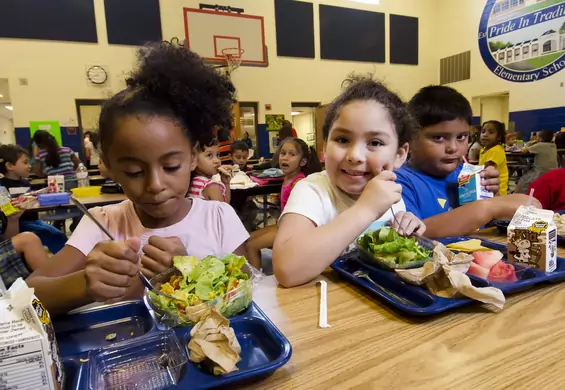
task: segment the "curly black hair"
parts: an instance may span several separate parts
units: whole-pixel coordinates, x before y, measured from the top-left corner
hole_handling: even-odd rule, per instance
[[[102,150],[106,155],[116,129],[117,119],[132,115],[165,116],[172,119],[183,128],[187,137],[192,143],[209,144],[214,136],[215,126],[231,128],[232,124],[232,106],[235,101],[235,88],[229,79],[219,74],[212,68],[206,65],[198,55],[185,48],[164,42],[144,46],[138,50],[138,66],[126,81],[127,88],[107,100],[103,106],[99,122],[100,141]]]
[[[408,112],[406,105],[396,94],[388,89],[382,82],[372,79],[372,75],[365,76],[351,75],[341,84],[347,88],[336,98],[329,104],[323,127],[323,138],[327,141],[332,124],[339,118],[339,110],[345,105],[354,101],[359,101],[372,100],[383,105],[389,113],[395,127],[399,141],[399,146],[403,145],[411,140],[418,126]]]
[[[408,108],[413,117],[414,117],[421,127],[433,126],[442,122],[460,119],[471,125],[472,121],[472,109],[467,99],[460,93],[451,87],[435,85],[430,85],[419,90],[408,103]]]
[[[29,155],[28,151],[20,146],[15,144],[6,144],[4,145],[0,145],[0,173],[5,175],[7,172],[7,166],[6,168],[7,163],[15,164],[19,160],[22,155]]]

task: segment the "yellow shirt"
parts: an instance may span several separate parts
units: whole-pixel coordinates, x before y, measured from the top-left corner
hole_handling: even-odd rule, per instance
[[[507,164],[506,156],[504,148],[500,145],[496,145],[488,150],[482,149],[480,154],[479,161],[479,165],[484,165],[490,161],[500,173],[500,189],[499,191],[500,195],[507,195],[509,175]]]

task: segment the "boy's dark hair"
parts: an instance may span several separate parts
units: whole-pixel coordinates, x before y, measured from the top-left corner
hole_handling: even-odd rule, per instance
[[[499,144],[504,143],[506,139],[506,133],[505,124],[501,122],[494,120],[488,120],[490,121],[486,121],[483,125],[483,127],[488,124],[490,124],[494,126],[497,132],[497,139]]]
[[[432,85],[420,89],[412,98],[408,104],[408,109],[421,127],[433,126],[442,122],[460,119],[471,125],[472,119],[472,111],[471,106],[466,98],[460,93],[451,87]]]
[[[182,127],[187,138],[193,143],[208,144],[213,137],[213,130],[216,126],[229,128],[232,124],[232,106],[235,101],[235,88],[229,79],[220,75],[212,68],[207,66],[199,56],[185,48],[164,42],[144,46],[138,52],[138,67],[126,81],[127,88],[107,100],[103,106],[99,122],[100,139],[102,151],[106,154],[111,143],[117,121],[120,117],[141,115],[169,117]]]
[[[280,144],[279,149],[279,155],[283,145],[289,142],[295,143],[302,158],[306,158],[307,162],[305,166],[301,167],[301,171],[307,176],[311,174],[316,172],[320,172],[322,168],[317,152],[313,146],[308,146],[305,141],[299,138],[288,138]]]
[[[91,132],[90,135],[90,140],[93,145],[94,149],[98,150],[100,146],[100,137],[98,133],[96,132]]]
[[[54,136],[50,133],[44,130],[37,130],[34,134],[32,139],[39,148],[47,150],[47,154],[45,160],[46,165],[56,168],[60,166],[61,160],[59,154],[59,146]]]
[[[360,101],[371,100],[383,105],[389,113],[397,132],[400,146],[411,140],[417,127],[416,123],[410,115],[407,110],[406,104],[393,92],[388,89],[384,84],[369,77],[361,77],[353,75],[344,81],[343,85],[347,85],[347,88],[336,98],[329,104],[323,127],[323,139],[327,140],[332,126],[339,116],[339,110],[345,105],[354,101]]]
[[[230,154],[233,154],[235,151],[240,150],[244,152],[248,152],[249,151],[249,147],[248,146],[245,142],[241,141],[234,141],[230,146]]]
[[[554,132],[550,130],[541,130],[537,132],[537,137],[539,137],[542,141],[543,142],[552,142],[553,140]]]
[[[229,129],[225,128],[219,128],[217,132],[217,137],[219,142],[225,142],[229,141],[231,137],[231,133]]]
[[[7,163],[15,164],[22,155],[26,155],[29,156],[28,151],[18,145],[12,144],[6,145],[0,145],[0,173],[5,175],[7,172],[7,166],[6,168]]]
[[[293,133],[292,131],[293,127],[291,122],[287,120],[284,120],[282,124],[281,129],[279,129],[278,136],[279,140],[285,140],[285,139],[293,137]]]

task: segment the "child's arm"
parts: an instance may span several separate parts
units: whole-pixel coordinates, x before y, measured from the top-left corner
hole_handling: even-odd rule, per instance
[[[384,171],[369,182],[355,205],[341,213],[334,219],[325,225],[319,226],[304,215],[293,213],[286,214],[281,219],[273,250],[273,267],[278,281],[285,287],[291,287],[306,283],[320,274],[375,220],[387,212],[390,207],[401,199],[401,186],[393,182],[397,176],[389,171]],[[291,196],[300,196],[294,191]]]
[[[202,191],[202,195],[204,196],[206,200],[214,200],[229,203],[229,193],[226,188],[226,198],[224,198],[224,194],[222,190],[222,186],[218,183],[211,183]]]
[[[519,206],[528,204],[528,196],[520,194],[514,194],[512,195],[502,196],[476,201],[426,219],[423,221],[426,226],[426,236],[433,238],[437,238],[466,235],[472,233],[494,219],[503,219],[512,218]],[[534,198],[532,205],[541,209],[541,204]]]
[[[7,217],[7,224],[6,229],[4,233],[5,238],[10,238],[16,236],[19,232],[19,220],[22,214],[23,214],[23,210],[18,212],[11,215]]]

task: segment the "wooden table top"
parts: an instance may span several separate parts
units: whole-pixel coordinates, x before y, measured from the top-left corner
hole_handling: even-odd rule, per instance
[[[319,299],[319,287],[313,282],[291,289],[279,288],[273,276],[263,279],[254,294],[254,300],[291,342],[293,350],[292,359],[269,378],[240,388],[265,390],[274,389],[427,389],[564,388],[565,382],[560,360],[565,350],[565,284],[549,284],[520,293],[509,295],[504,309],[496,314],[489,306],[477,303],[435,317],[417,318],[403,316],[375,298],[368,292],[340,279],[334,271],[328,270],[318,278],[328,281],[328,321],[332,328],[318,329]],[[505,243],[507,237],[490,228],[476,236]],[[565,256],[565,249],[558,248],[559,256]]]

